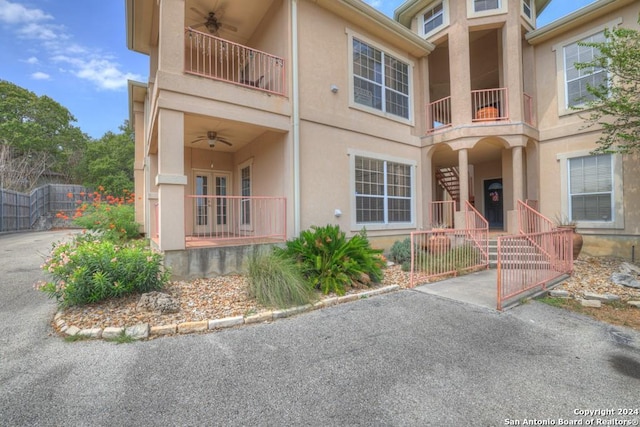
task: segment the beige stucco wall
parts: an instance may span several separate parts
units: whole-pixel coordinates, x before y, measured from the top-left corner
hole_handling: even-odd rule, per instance
[[[300,158],[301,230],[314,225],[336,224],[349,233],[359,232],[363,225],[354,225],[355,208],[352,198],[353,192],[349,152],[355,150],[360,153],[414,163],[415,207],[414,215],[417,224],[421,227],[423,182],[420,167],[420,130],[416,129],[424,110],[421,77],[426,75],[426,64],[400,47],[374,35],[366,28],[349,22],[310,2],[299,2],[300,37],[299,41],[300,67]],[[350,104],[351,88],[350,59],[349,50],[351,42],[350,34],[409,64],[411,68],[411,92],[412,112],[409,120],[391,118],[367,111],[356,104]],[[409,233],[412,229],[399,229],[389,226],[380,231],[367,228],[368,237],[379,247],[388,249],[394,241]],[[331,91],[332,84],[338,87],[337,93]],[[338,218],[335,214],[336,208],[343,213]]]
[[[637,22],[640,5],[636,2],[596,18],[576,28],[556,34],[551,38],[534,46],[537,82],[536,103],[540,131],[539,158],[539,199],[541,212],[551,219],[567,214],[566,201],[567,197],[562,176],[562,167],[568,157],[576,154],[585,155],[597,147],[599,133],[597,128],[585,128],[584,113],[563,110],[564,74],[562,60],[562,46],[592,34],[609,24],[619,22],[624,26],[638,28]],[[640,171],[638,155],[622,157],[620,163],[621,167],[614,170],[614,174],[622,184],[622,188],[614,190],[614,216],[616,220],[612,223],[595,228],[579,227],[578,230],[584,237],[583,253],[595,255],[612,255],[629,257],[632,245],[638,246],[640,242],[640,191],[638,178]]]

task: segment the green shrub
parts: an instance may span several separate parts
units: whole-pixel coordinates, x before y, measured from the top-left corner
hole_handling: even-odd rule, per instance
[[[450,249],[445,252],[433,254],[428,252],[418,258],[421,265],[416,267],[430,274],[437,274],[444,270],[449,271],[454,271],[461,273],[477,265],[480,258],[480,251],[471,244],[464,244]]]
[[[139,225],[135,220],[134,206],[130,204],[111,204],[104,202],[94,203],[88,205],[81,215],[77,215],[73,218],[75,224],[86,229],[96,231],[106,240],[114,242],[120,242],[139,237]]]
[[[411,261],[411,239],[408,237],[401,241],[398,240],[391,246],[389,256],[390,254],[390,258],[394,263],[402,265]]]
[[[118,245],[110,241],[99,239],[90,235],[82,235],[70,242],[54,245],[51,255],[41,267],[52,276],[52,281],[42,284],[38,287],[51,298],[55,298],[60,306],[71,306],[97,302],[110,298],[161,289],[168,281],[169,273],[163,268],[161,255],[152,251],[143,240],[133,241],[125,245]]]
[[[313,289],[306,284],[303,276],[297,265],[293,259],[279,256],[272,252],[262,253],[250,258],[248,268],[249,294],[254,297],[263,305],[281,308],[307,304],[313,301],[315,295]]]
[[[369,285],[370,281],[379,282],[382,278],[382,269],[384,262],[381,256],[382,250],[372,249],[364,231],[348,239],[338,226],[328,225],[324,227],[313,226],[310,230],[303,231],[298,238],[288,241],[285,249],[276,249],[277,253],[293,258],[298,264],[305,277],[313,287],[319,289],[325,294],[332,292],[342,296],[348,287],[357,282]]]

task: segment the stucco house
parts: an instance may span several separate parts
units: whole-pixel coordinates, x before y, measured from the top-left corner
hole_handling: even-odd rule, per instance
[[[486,217],[492,230],[517,233],[516,201],[532,200],[546,217],[564,216],[575,220],[585,239],[585,253],[627,255],[640,235],[639,158],[619,155],[592,156],[599,130],[585,127],[579,112],[572,108],[584,101],[587,83],[598,83],[604,76],[576,71],[572,63],[590,59],[594,51],[576,44],[582,40],[599,40],[605,27],[620,25],[636,28],[640,5],[634,0],[599,0],[545,27],[536,28],[536,17],[551,0],[406,0],[391,19],[359,0],[126,0],[128,48],[149,56],[149,82],[129,82],[130,115],[136,138],[136,216],[147,234],[180,276],[225,272],[214,265],[241,259],[254,245],[287,239],[314,225],[337,224],[351,234],[365,228],[372,243],[385,248],[414,230],[431,228],[436,221],[464,229],[464,204],[470,202]],[[443,212],[441,201],[453,201],[454,213]]]

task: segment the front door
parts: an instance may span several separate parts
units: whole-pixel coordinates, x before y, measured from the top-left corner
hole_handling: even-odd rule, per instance
[[[503,229],[503,193],[502,178],[498,179],[490,179],[484,181],[484,209],[485,217],[489,223],[489,228],[494,228]]]

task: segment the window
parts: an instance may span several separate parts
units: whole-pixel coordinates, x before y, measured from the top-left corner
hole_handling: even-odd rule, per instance
[[[361,156],[355,156],[354,170],[355,174],[355,211],[357,224],[382,224],[413,223],[413,184],[412,165]]]
[[[583,63],[592,61],[599,53],[597,49],[587,46],[580,46],[579,43],[584,42],[603,42],[605,38],[602,32],[565,46],[563,50],[564,54],[565,86],[565,99],[567,108],[574,107],[594,99],[594,96],[588,92],[588,86],[596,87],[607,84],[607,75],[605,69],[598,67],[578,70],[575,65],[577,63]]]
[[[475,12],[479,12],[497,9],[501,9],[500,0],[474,0],[474,10]]]
[[[443,4],[444,3],[440,2],[423,14],[423,35],[429,34],[430,32],[444,24],[444,11]]]
[[[532,0],[523,0],[523,13],[527,18],[531,19],[532,17],[532,4],[531,6]]]
[[[242,195],[240,210],[240,222],[241,226],[250,226],[251,224],[251,164],[240,167],[240,183],[241,197]]]
[[[388,54],[353,37],[353,94],[355,103],[403,118],[409,119],[409,68],[408,64],[399,60]]]
[[[575,221],[600,221],[609,222],[613,220],[613,178],[612,155],[602,155],[572,158],[568,160],[569,164],[569,196],[571,219]]]

